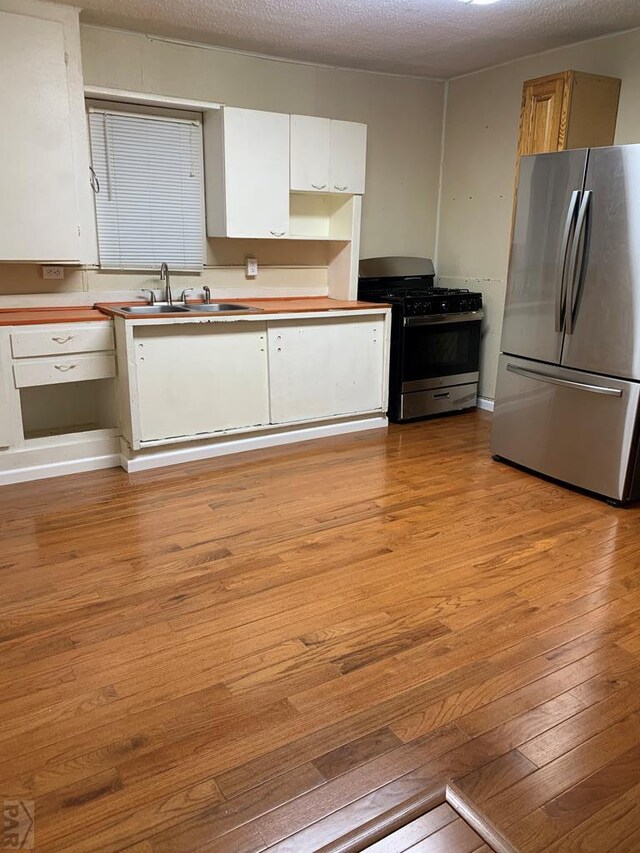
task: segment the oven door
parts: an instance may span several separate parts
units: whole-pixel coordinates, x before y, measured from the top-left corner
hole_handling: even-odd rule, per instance
[[[480,336],[482,311],[468,313],[404,318],[404,331],[401,390],[403,394],[437,388],[478,382]]]

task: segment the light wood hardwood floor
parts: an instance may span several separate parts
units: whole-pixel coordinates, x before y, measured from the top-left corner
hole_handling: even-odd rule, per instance
[[[427,787],[452,778],[521,851],[640,851],[640,509],[619,510],[491,460],[488,445],[490,417],[472,414],[128,476],[120,469],[0,488],[0,792],[4,798],[35,800],[35,850],[75,853],[127,850],[142,853],[210,851],[311,851]]]

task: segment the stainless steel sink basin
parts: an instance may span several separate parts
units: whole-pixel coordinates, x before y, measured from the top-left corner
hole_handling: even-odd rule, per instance
[[[183,306],[178,305],[160,304],[152,305],[119,306],[120,311],[136,315],[148,315],[165,314],[188,313],[189,309]]]
[[[236,311],[257,312],[261,312],[262,309],[252,307],[237,303],[205,303],[201,304],[192,304],[186,309],[193,312],[199,312],[214,313]]]

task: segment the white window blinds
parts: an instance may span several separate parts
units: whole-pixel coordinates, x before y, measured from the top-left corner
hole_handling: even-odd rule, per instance
[[[201,124],[190,120],[93,110],[89,113],[92,165],[97,180],[94,184],[100,264],[104,268],[132,269],[152,269],[164,262],[177,269],[202,268],[204,253],[202,135]]]

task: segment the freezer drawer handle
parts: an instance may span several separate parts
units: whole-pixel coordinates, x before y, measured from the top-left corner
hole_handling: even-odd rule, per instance
[[[622,396],[622,389],[614,388],[567,380],[552,376],[545,373],[523,368],[512,364],[507,364],[507,371],[524,377],[560,386],[594,393],[602,395],[620,397]]]

